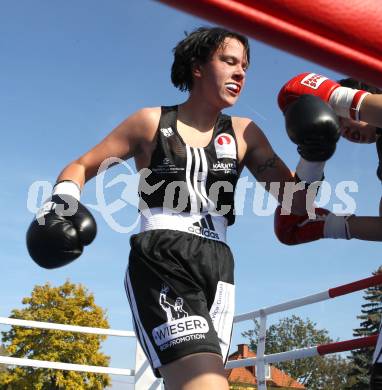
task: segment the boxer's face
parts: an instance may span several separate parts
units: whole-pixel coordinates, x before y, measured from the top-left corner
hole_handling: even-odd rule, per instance
[[[345,118],[340,118],[340,122],[341,126],[340,130],[343,137],[352,142],[361,143],[372,143],[376,142],[376,127],[370,125],[365,122],[360,122]]]
[[[245,79],[245,73],[248,65],[246,53],[245,49],[242,43],[236,39],[232,38],[226,38],[222,45],[218,48],[207,63],[196,68],[194,75],[195,87],[200,90],[203,96],[209,100],[212,104],[222,108],[232,106],[237,100],[244,85]]]

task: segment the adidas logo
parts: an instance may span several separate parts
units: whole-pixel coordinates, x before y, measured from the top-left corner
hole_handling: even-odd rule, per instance
[[[219,235],[220,234],[216,233],[214,225],[212,221],[211,215],[207,214],[206,217],[201,218],[198,222],[193,223],[193,225],[188,227],[188,231],[192,233],[200,235],[207,238],[219,239]]]
[[[171,127],[167,127],[169,128],[161,128],[160,130],[165,137],[169,137],[173,135],[174,133]]]

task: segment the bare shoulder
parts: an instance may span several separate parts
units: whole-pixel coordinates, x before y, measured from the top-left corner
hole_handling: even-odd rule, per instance
[[[156,131],[159,123],[161,112],[161,107],[147,107],[139,110],[134,113],[127,118],[124,122],[127,127],[133,127],[136,131],[140,131],[142,135],[146,133],[149,134]]]
[[[240,137],[249,137],[249,136],[258,134],[262,132],[258,125],[249,118],[245,117],[232,117],[232,124],[236,135]]]
[[[239,153],[239,159],[243,160],[247,154],[254,150],[265,142],[267,144],[267,139],[263,132],[258,125],[249,118],[243,117],[232,117],[232,124],[234,129],[238,144]]]
[[[159,120],[159,119],[161,112],[161,107],[146,107],[139,110],[134,114],[144,120],[152,121]]]
[[[233,126],[235,129],[235,130],[240,128],[241,129],[245,128],[246,127],[252,123],[254,123],[251,119],[246,117],[241,117],[233,116],[231,117]]]

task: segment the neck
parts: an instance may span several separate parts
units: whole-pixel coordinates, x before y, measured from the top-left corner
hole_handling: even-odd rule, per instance
[[[198,98],[191,93],[187,101],[180,105],[179,104],[178,119],[183,123],[200,131],[205,132],[210,131],[214,126],[220,113],[220,109],[215,106],[209,104],[205,100]]]

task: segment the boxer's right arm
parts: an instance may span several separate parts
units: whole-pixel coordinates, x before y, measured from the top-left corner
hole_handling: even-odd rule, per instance
[[[98,144],[89,151],[79,158],[75,160],[65,167],[58,177],[57,182],[65,180],[70,180],[77,183],[81,189],[85,183],[96,175],[101,164],[109,157],[115,157],[125,159],[135,156],[142,152],[142,147],[145,142],[150,142],[152,139],[159,121],[160,112],[160,108],[144,108],[131,115],[119,125]]]
[[[139,155],[145,141],[149,142],[155,133],[156,125],[157,109],[144,109],[132,115],[116,128],[102,141],[92,149],[81,157],[68,165],[59,176],[51,197],[47,200],[30,225],[27,232],[27,246],[29,254],[36,263],[45,268],[55,268],[64,266],[80,256],[85,245],[89,245],[94,239],[96,234],[96,223],[90,212],[80,202],[81,189],[86,181],[96,175],[102,162],[109,157],[117,157],[123,159]]]

